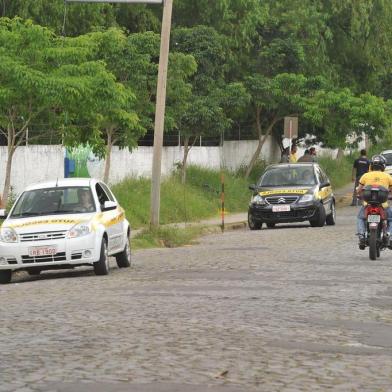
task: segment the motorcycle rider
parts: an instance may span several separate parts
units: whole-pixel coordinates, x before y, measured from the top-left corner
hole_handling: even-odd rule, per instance
[[[371,171],[363,175],[359,180],[359,184],[357,188],[357,194],[360,195],[363,187],[370,185],[375,185],[382,186],[392,192],[392,177],[388,174],[384,172],[386,164],[386,161],[384,157],[380,155],[374,155],[371,160]],[[357,223],[357,228],[359,239],[359,248],[364,249],[366,245],[365,232],[366,234],[366,228],[365,209],[366,203],[363,203],[358,214]],[[392,210],[388,205],[388,201],[382,205],[386,212],[388,223],[387,231],[389,236],[388,241],[388,247],[392,250]]]

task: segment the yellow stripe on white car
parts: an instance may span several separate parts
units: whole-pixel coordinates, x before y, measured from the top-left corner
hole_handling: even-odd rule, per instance
[[[75,224],[83,222],[81,221],[83,220],[67,219],[48,219],[46,220],[36,220],[18,224],[8,225],[8,227],[15,228],[19,228],[31,226],[36,226],[48,224]]]

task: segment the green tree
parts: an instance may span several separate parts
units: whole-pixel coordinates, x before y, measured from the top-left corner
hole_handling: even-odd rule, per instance
[[[248,98],[244,88],[241,83],[227,84],[225,80],[227,46],[224,37],[211,27],[203,26],[197,26],[192,28],[181,28],[173,30],[172,39],[172,47],[177,51],[193,56],[197,63],[197,71],[191,79],[192,93],[189,97],[188,102],[180,114],[179,128],[183,137],[184,151],[182,162],[182,181],[185,182],[187,161],[190,150],[199,136],[212,135],[219,135],[230,126],[232,120],[231,116],[238,114],[237,108],[241,107],[241,103]],[[236,103],[232,102],[237,99]]]
[[[112,28],[104,32],[98,32],[80,36],[73,40],[88,52],[92,60],[103,60],[116,79],[118,92],[110,92],[102,97],[100,102],[92,103],[89,107],[94,107],[96,111],[86,113],[83,122],[91,125],[88,131],[82,127],[73,137],[74,141],[87,142],[91,145],[96,153],[106,158],[104,178],[107,182],[109,178],[111,150],[114,145],[131,149],[137,145],[137,140],[148,130],[152,130],[155,110],[155,99],[159,52],[159,36],[151,32],[131,34],[127,36],[123,31]],[[178,121],[184,109],[191,91],[191,86],[186,79],[196,71],[196,64],[192,56],[177,52],[170,54],[167,96],[167,108],[165,122],[165,130],[178,128]],[[110,83],[105,86],[113,88]]]
[[[356,93],[362,93],[368,91],[372,93],[378,93],[383,90],[381,82],[383,75],[388,74],[391,66],[392,54],[390,43],[390,38],[392,34],[392,2],[383,0],[358,0],[354,2],[349,0],[319,0],[319,9],[323,14],[331,37],[326,46],[331,68],[334,73],[334,78],[341,87],[348,87]]]
[[[67,36],[73,36],[86,33],[95,29],[101,29],[116,25],[116,17],[113,5],[107,4],[81,4],[73,3],[65,4],[63,0],[0,0],[0,16],[12,18],[17,17],[25,19],[30,19],[35,23],[50,28],[57,34],[62,34],[64,29]]]
[[[84,120],[93,118],[96,113],[100,113],[104,102],[107,106],[107,111],[104,115],[110,114],[110,110],[118,109],[119,105],[108,106],[109,101],[116,102],[118,92],[122,89],[116,82],[115,78],[106,68],[103,62],[91,61],[91,48],[81,47],[74,38],[65,39],[57,37],[48,29],[17,19],[0,18],[0,130],[7,141],[8,153],[3,198],[3,203],[7,200],[10,187],[10,177],[13,157],[16,149],[26,138],[27,128],[36,121],[45,119],[52,128],[63,127],[65,142],[74,143],[74,137],[78,135],[97,135],[92,130],[97,130],[96,122],[87,125],[83,124]],[[117,116],[123,118],[125,114],[121,113]]]
[[[317,126],[321,133],[317,135],[327,146],[343,148],[346,147],[347,140],[347,136],[356,136],[364,133],[369,137],[371,141],[376,142],[377,138],[382,138],[386,130],[390,127],[392,122],[391,101],[384,101],[384,99],[367,93],[357,96],[352,93],[350,89],[346,88],[342,89],[318,90],[307,102],[304,114],[304,118]]]

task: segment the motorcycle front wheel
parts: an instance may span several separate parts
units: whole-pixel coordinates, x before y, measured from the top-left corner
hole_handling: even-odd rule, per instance
[[[377,230],[373,230],[375,229],[371,230],[370,229],[369,242],[369,258],[372,260],[376,260],[377,256]]]

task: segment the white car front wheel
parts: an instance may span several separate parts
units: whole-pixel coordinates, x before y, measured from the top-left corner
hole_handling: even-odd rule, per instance
[[[129,238],[127,238],[125,247],[123,251],[115,255],[117,264],[119,268],[126,268],[130,267],[131,263],[131,252]]]
[[[94,271],[96,275],[108,275],[109,273],[109,259],[107,247],[107,243],[104,237],[102,240],[101,246],[100,259],[96,262],[94,264]]]

